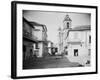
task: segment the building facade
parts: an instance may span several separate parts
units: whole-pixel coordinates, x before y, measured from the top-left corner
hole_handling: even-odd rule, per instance
[[[26,59],[32,58],[33,54],[34,56],[34,52],[35,46],[34,48],[33,44],[36,45],[37,43],[37,38],[33,33],[33,32],[35,28],[24,18],[23,19],[23,60],[28,60]]]
[[[78,62],[82,64],[82,65],[86,65],[90,63],[90,59],[91,49],[91,30],[89,25],[85,26],[77,27],[71,30],[69,30],[67,38],[67,47],[68,47],[66,51],[68,51],[68,53],[67,57],[68,57],[70,61],[74,62]]]
[[[48,51],[47,48],[48,44],[47,46],[47,30],[46,26],[35,22],[30,22],[24,18],[23,19],[23,60],[25,60],[36,57],[41,57],[46,56]]]
[[[61,49],[62,51],[65,52],[66,57],[72,62],[77,62],[83,65],[90,65],[90,61],[91,47],[91,26],[89,25],[85,25],[77,26],[74,28],[72,28],[71,24],[72,26],[72,21],[69,16],[70,15],[66,15],[66,16],[63,22],[63,30],[62,28],[63,32],[63,47],[62,46],[58,46],[63,48]]]
[[[37,35],[37,40],[38,42],[37,47],[39,47],[35,50],[37,53],[36,52],[37,56],[38,57],[42,57],[46,56],[48,52],[47,48],[48,44],[47,39],[47,29],[45,25],[34,22],[29,22],[31,23],[33,27],[35,27],[34,33],[33,33],[36,37]]]

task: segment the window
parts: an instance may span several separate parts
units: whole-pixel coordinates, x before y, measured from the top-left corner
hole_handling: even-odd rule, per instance
[[[69,22],[67,22],[67,28],[69,28]]]
[[[88,56],[92,55],[91,54],[91,49],[88,49]]]
[[[36,43],[36,49],[39,49],[38,43]]]
[[[78,56],[78,49],[74,49],[74,56]]]
[[[89,36],[89,43],[91,43],[91,36]]]
[[[23,45],[23,52],[26,52],[26,47],[27,46]]]

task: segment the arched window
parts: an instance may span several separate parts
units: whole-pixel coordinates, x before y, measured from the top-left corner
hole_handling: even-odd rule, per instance
[[[67,22],[67,28],[69,28],[69,22]]]

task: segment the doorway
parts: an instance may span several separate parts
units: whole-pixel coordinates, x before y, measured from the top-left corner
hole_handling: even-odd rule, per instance
[[[74,49],[74,56],[78,56],[78,49]]]

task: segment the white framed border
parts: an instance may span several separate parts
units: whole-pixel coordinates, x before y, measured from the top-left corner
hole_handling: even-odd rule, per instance
[[[39,5],[31,4],[18,4],[16,5],[16,9],[17,17],[16,15],[17,21],[16,19],[17,23],[16,25],[17,33],[17,49],[16,58],[17,56],[16,63],[16,77],[35,76],[53,75],[58,74],[58,75],[61,74],[72,74],[85,73],[89,73],[96,72],[96,54],[97,56],[96,51],[96,26],[97,28],[96,23],[96,9],[94,8],[88,8],[80,6],[81,7],[73,7],[73,5],[69,6],[65,5],[67,6],[60,6],[60,5],[58,6],[54,5],[56,6],[52,5],[53,6],[38,4]],[[91,41],[92,39],[91,43],[92,41],[91,46],[91,66],[89,67],[82,67],[66,68],[61,68],[45,69],[37,69],[23,70],[22,67],[23,62],[22,59],[22,44],[21,46],[22,42],[22,16],[23,18],[22,11],[24,10],[34,10],[53,11],[60,12],[58,11],[63,12],[70,12],[85,13],[90,13],[91,15],[91,36],[92,34]]]

